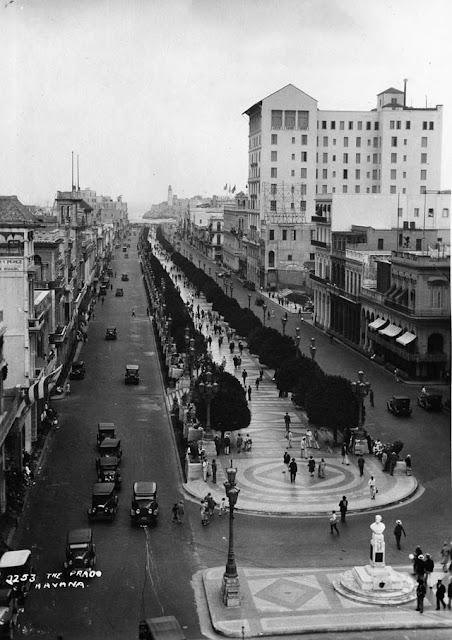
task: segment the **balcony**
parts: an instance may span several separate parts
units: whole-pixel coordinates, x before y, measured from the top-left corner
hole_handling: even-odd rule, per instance
[[[331,224],[331,218],[320,216],[311,216],[311,221],[315,223]]]
[[[9,396],[5,391],[4,398],[4,412],[0,416],[0,446],[1,446],[13,425],[16,418],[19,407],[23,397],[23,393],[21,390],[15,389],[12,396]]]
[[[54,344],[60,344],[64,342],[67,333],[68,325],[58,325],[54,333],[49,335],[49,343]]]
[[[311,245],[314,246],[326,249],[330,249],[331,247],[332,246],[328,243],[315,239],[311,239]]]
[[[316,275],[312,273],[310,273],[310,279],[321,284],[325,285],[327,284],[327,280],[326,279]]]
[[[380,344],[393,353],[398,355],[405,360],[411,362],[425,363],[432,362],[447,362],[448,358],[447,354],[443,353],[427,353],[423,354],[410,352],[406,347],[401,347],[396,344],[394,340],[385,338],[385,337],[379,335],[378,332],[372,332],[372,340],[377,343]]]
[[[44,322],[45,317],[45,313],[41,313],[38,317],[28,318],[28,325],[29,331],[34,332],[38,332],[42,329]]]

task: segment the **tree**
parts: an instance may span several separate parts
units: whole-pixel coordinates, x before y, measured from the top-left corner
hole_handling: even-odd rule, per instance
[[[316,384],[316,380],[324,375],[322,370],[318,364],[310,358],[303,355],[296,358],[284,361],[278,371],[276,377],[277,386],[281,391],[294,393],[293,399],[296,406],[305,407],[306,392]]]
[[[358,426],[359,414],[359,407],[355,396],[352,391],[350,381],[340,376],[335,376],[325,375],[317,380],[317,384],[307,391],[306,396],[306,410],[310,421],[318,425],[333,429],[335,442],[337,439],[337,434],[338,430],[342,432],[347,428],[355,428]]]

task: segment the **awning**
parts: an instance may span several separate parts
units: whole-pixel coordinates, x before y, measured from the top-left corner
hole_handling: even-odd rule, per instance
[[[370,323],[368,326],[369,329],[376,330],[380,328],[388,321],[382,318],[377,318],[377,319]]]
[[[395,325],[391,324],[388,325],[388,326],[383,329],[380,329],[379,332],[380,335],[384,335],[393,338],[400,334],[403,330],[399,327]]]
[[[405,346],[415,340],[417,336],[416,335],[411,333],[412,332],[406,332],[397,338],[396,337],[396,342],[404,346]]]

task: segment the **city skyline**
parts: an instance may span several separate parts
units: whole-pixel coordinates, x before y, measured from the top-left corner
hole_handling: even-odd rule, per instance
[[[57,190],[71,188],[71,151],[80,157],[80,186],[116,198],[120,193],[129,204],[130,217],[137,219],[154,204],[165,200],[169,183],[178,197],[225,195],[225,182],[245,191],[248,174],[248,118],[241,114],[254,103],[290,83],[317,99],[320,110],[369,110],[375,108],[377,94],[391,86],[403,90],[403,78],[407,78],[407,105],[417,107],[444,105],[442,190],[451,188],[452,162],[452,87],[443,81],[451,47],[446,27],[451,10],[444,0],[431,0],[427,15],[420,14],[421,2],[374,3],[355,0],[284,0],[276,5],[259,0],[220,2],[178,0],[173,3],[134,1],[126,4],[116,0],[76,1],[69,4],[48,0],[35,3],[25,0],[7,5],[2,10],[0,49],[3,63],[0,78],[7,98],[0,107],[0,129],[3,142],[0,185],[2,195],[16,195],[23,204],[51,205]]]

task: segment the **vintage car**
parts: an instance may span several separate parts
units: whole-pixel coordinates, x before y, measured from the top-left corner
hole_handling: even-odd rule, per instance
[[[103,457],[98,460],[96,467],[99,482],[104,483],[113,483],[117,492],[121,489],[121,478],[120,463],[117,457]]]
[[[418,398],[418,402],[419,406],[428,411],[441,411],[443,407],[442,399],[442,395],[436,394],[422,393]]]
[[[174,616],[163,616],[165,617],[151,618],[140,620],[139,625],[139,640],[185,640],[186,637],[180,625]]]
[[[14,636],[14,632],[17,622],[19,607],[15,592],[12,588],[2,588],[0,591],[0,639],[12,639]]]
[[[142,526],[156,524],[159,512],[159,508],[157,498],[157,484],[154,482],[135,482],[133,486],[133,492],[131,509],[130,514],[132,524],[136,524]]]
[[[31,586],[35,579],[34,570],[32,564],[32,556],[31,551],[27,549],[11,551],[4,552],[0,560],[0,586],[3,588],[12,588],[20,606],[22,606],[30,590]]]
[[[107,438],[111,439],[115,439],[116,434],[115,431],[115,424],[113,423],[99,422],[98,425],[97,442],[98,448],[103,441],[103,440]]]
[[[264,304],[264,298],[260,297],[256,297],[255,301],[255,305],[258,306],[263,306]]]
[[[127,366],[126,364],[125,380],[125,384],[134,384],[138,385],[139,383],[139,365],[129,364]]]
[[[117,332],[116,327],[108,327],[106,328],[105,339],[108,340],[116,340],[117,338]]]
[[[107,295],[108,287],[105,285],[101,285],[99,291],[99,292],[101,296],[105,296]]]
[[[387,409],[396,416],[410,416],[412,412],[410,397],[400,396],[394,396],[387,401]]]
[[[86,371],[84,365],[84,361],[75,361],[72,363],[71,370],[69,376],[71,380],[80,380],[84,379]]]
[[[126,253],[127,251],[127,247],[124,245],[122,249],[123,253]]]
[[[88,516],[89,520],[100,517],[103,518],[109,518],[112,522],[116,515],[118,502],[118,496],[117,496],[114,482],[99,482],[94,484],[92,494],[92,499],[91,506],[88,510]]]
[[[88,527],[83,529],[76,529],[68,531],[66,545],[66,558],[64,564],[65,569],[85,569],[95,567],[96,563],[96,557],[95,546],[93,542],[92,530]]]
[[[99,453],[101,458],[104,457],[116,458],[120,460],[122,456],[121,443],[120,439],[107,437],[102,441],[98,447]]]
[[[121,277],[121,281],[129,281],[129,278],[127,274],[125,273],[123,273]]]
[[[244,285],[243,283],[244,288],[245,288],[251,291],[255,291],[256,287],[255,282],[249,280],[245,280]]]
[[[116,288],[116,291],[115,296],[118,297],[122,297],[124,296],[124,292],[123,288]]]

